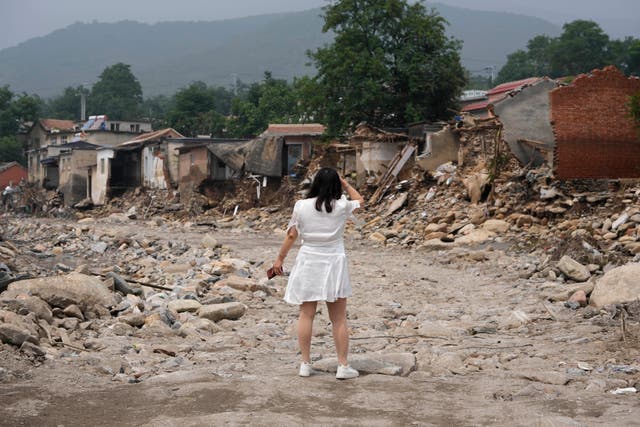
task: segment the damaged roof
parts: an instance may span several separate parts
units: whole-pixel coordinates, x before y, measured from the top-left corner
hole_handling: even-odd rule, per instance
[[[305,135],[312,136],[321,136],[325,131],[325,126],[318,123],[310,123],[308,124],[269,124],[267,129],[261,136],[277,135],[284,136],[292,136],[290,135],[301,136]]]
[[[246,170],[255,174],[274,177],[282,175],[282,153],[284,141],[282,136],[267,136],[255,139],[249,142],[249,148],[246,159]]]
[[[81,140],[77,140],[79,141],[75,141],[57,146],[61,151],[82,150],[94,150],[102,147],[103,146],[91,143]]]
[[[119,148],[124,148],[134,146],[138,146],[144,144],[145,142],[158,140],[166,138],[184,138],[184,136],[172,128],[167,128],[156,131],[144,133],[131,140],[122,143],[116,146]]]
[[[405,141],[411,138],[405,133],[398,133],[384,130],[363,122],[358,125],[354,131],[350,139],[357,140],[372,140],[382,142],[388,142]]]
[[[488,99],[478,102],[469,104],[463,107],[460,111],[469,112],[486,109],[489,104],[493,104],[500,101],[506,97],[512,92],[516,90],[520,90],[525,87],[533,85],[544,79],[538,77],[529,78],[505,83],[496,86],[487,92]]]
[[[252,141],[240,141],[236,142],[210,143],[207,146],[208,150],[221,160],[231,168],[237,171],[242,169],[244,166],[246,157],[252,145]]]

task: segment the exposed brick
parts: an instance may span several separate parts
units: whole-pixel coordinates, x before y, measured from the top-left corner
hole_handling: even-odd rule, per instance
[[[628,78],[615,67],[610,66],[600,70],[595,70],[589,75],[579,75],[571,85],[555,89],[550,92],[551,120],[556,142],[554,157],[555,175],[562,179],[587,178],[640,178],[640,132],[629,115],[628,104],[630,95],[640,92],[640,79],[634,77]]]

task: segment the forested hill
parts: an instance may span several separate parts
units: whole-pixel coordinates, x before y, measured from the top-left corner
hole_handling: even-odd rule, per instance
[[[64,87],[94,83],[104,68],[117,62],[129,63],[141,83],[145,96],[164,93],[169,94],[197,79],[210,84],[230,87],[235,77],[244,82],[258,81],[266,70],[271,71],[274,77],[291,79],[295,76],[314,73],[305,52],[329,42],[332,36],[321,32],[323,22],[320,8],[302,12],[266,15],[213,22],[165,22],[151,25],[132,21],[112,23],[77,23],[43,37],[31,39],[17,46],[0,51],[0,86],[9,84],[12,91],[34,93],[46,98],[60,94]],[[471,72],[493,65],[499,69],[506,60],[506,55],[525,46],[527,41],[538,34],[558,35],[561,30],[558,26],[537,18],[506,13],[484,12],[432,4],[450,23],[449,34],[465,42],[462,53],[463,63]]]

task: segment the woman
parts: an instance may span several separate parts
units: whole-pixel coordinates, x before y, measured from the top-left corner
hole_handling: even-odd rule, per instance
[[[323,168],[316,174],[306,199],[296,202],[286,236],[273,267],[275,274],[282,274],[282,265],[288,253],[299,235],[302,239],[302,244],[291,272],[284,298],[287,303],[300,305],[297,334],[302,357],[299,375],[305,377],[310,376],[313,371],[311,366],[310,351],[312,327],[318,301],[326,301],[339,363],[335,378],[342,379],[356,378],[359,374],[357,370],[350,367],[347,360],[349,341],[346,318],[347,297],[351,296],[351,288],[347,262],[344,250],[343,235],[346,221],[364,202],[363,197],[331,168]],[[350,201],[341,193],[343,189],[349,195]]]

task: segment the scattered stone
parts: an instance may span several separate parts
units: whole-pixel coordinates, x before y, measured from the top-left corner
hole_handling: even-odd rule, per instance
[[[46,355],[46,351],[44,349],[37,345],[29,341],[24,341],[20,347],[20,351],[29,356],[34,357],[41,357]]]
[[[195,313],[201,308],[202,304],[196,300],[188,299],[181,299],[172,301],[167,305],[170,310],[174,310],[178,313],[186,312],[190,312]]]
[[[587,268],[570,257],[565,255],[560,260],[557,265],[557,267],[563,274],[569,278],[578,282],[583,282],[589,279],[591,274]]]
[[[569,298],[569,302],[573,302],[578,303],[580,307],[585,307],[587,304],[587,297],[586,293],[582,290],[578,290]]]
[[[72,304],[64,308],[63,312],[65,316],[78,318],[79,319],[83,321],[85,320],[84,316],[82,312],[78,306],[74,304]]]
[[[244,304],[237,302],[209,305],[203,305],[198,311],[199,317],[211,320],[211,321],[216,322],[224,319],[235,320],[241,318],[246,312],[247,308]]]
[[[363,355],[357,354],[350,355],[349,362],[351,366],[362,374],[376,374],[400,376],[408,376],[416,367],[416,356],[410,353],[402,353],[376,354]],[[336,357],[322,359],[313,363],[313,368],[320,371],[329,372],[336,372],[338,362]]]
[[[121,292],[126,295],[131,294],[136,295],[140,295],[144,292],[138,287],[134,287],[130,286],[128,282],[118,274],[114,272],[109,272],[106,276],[113,279],[114,286],[117,291]]]

